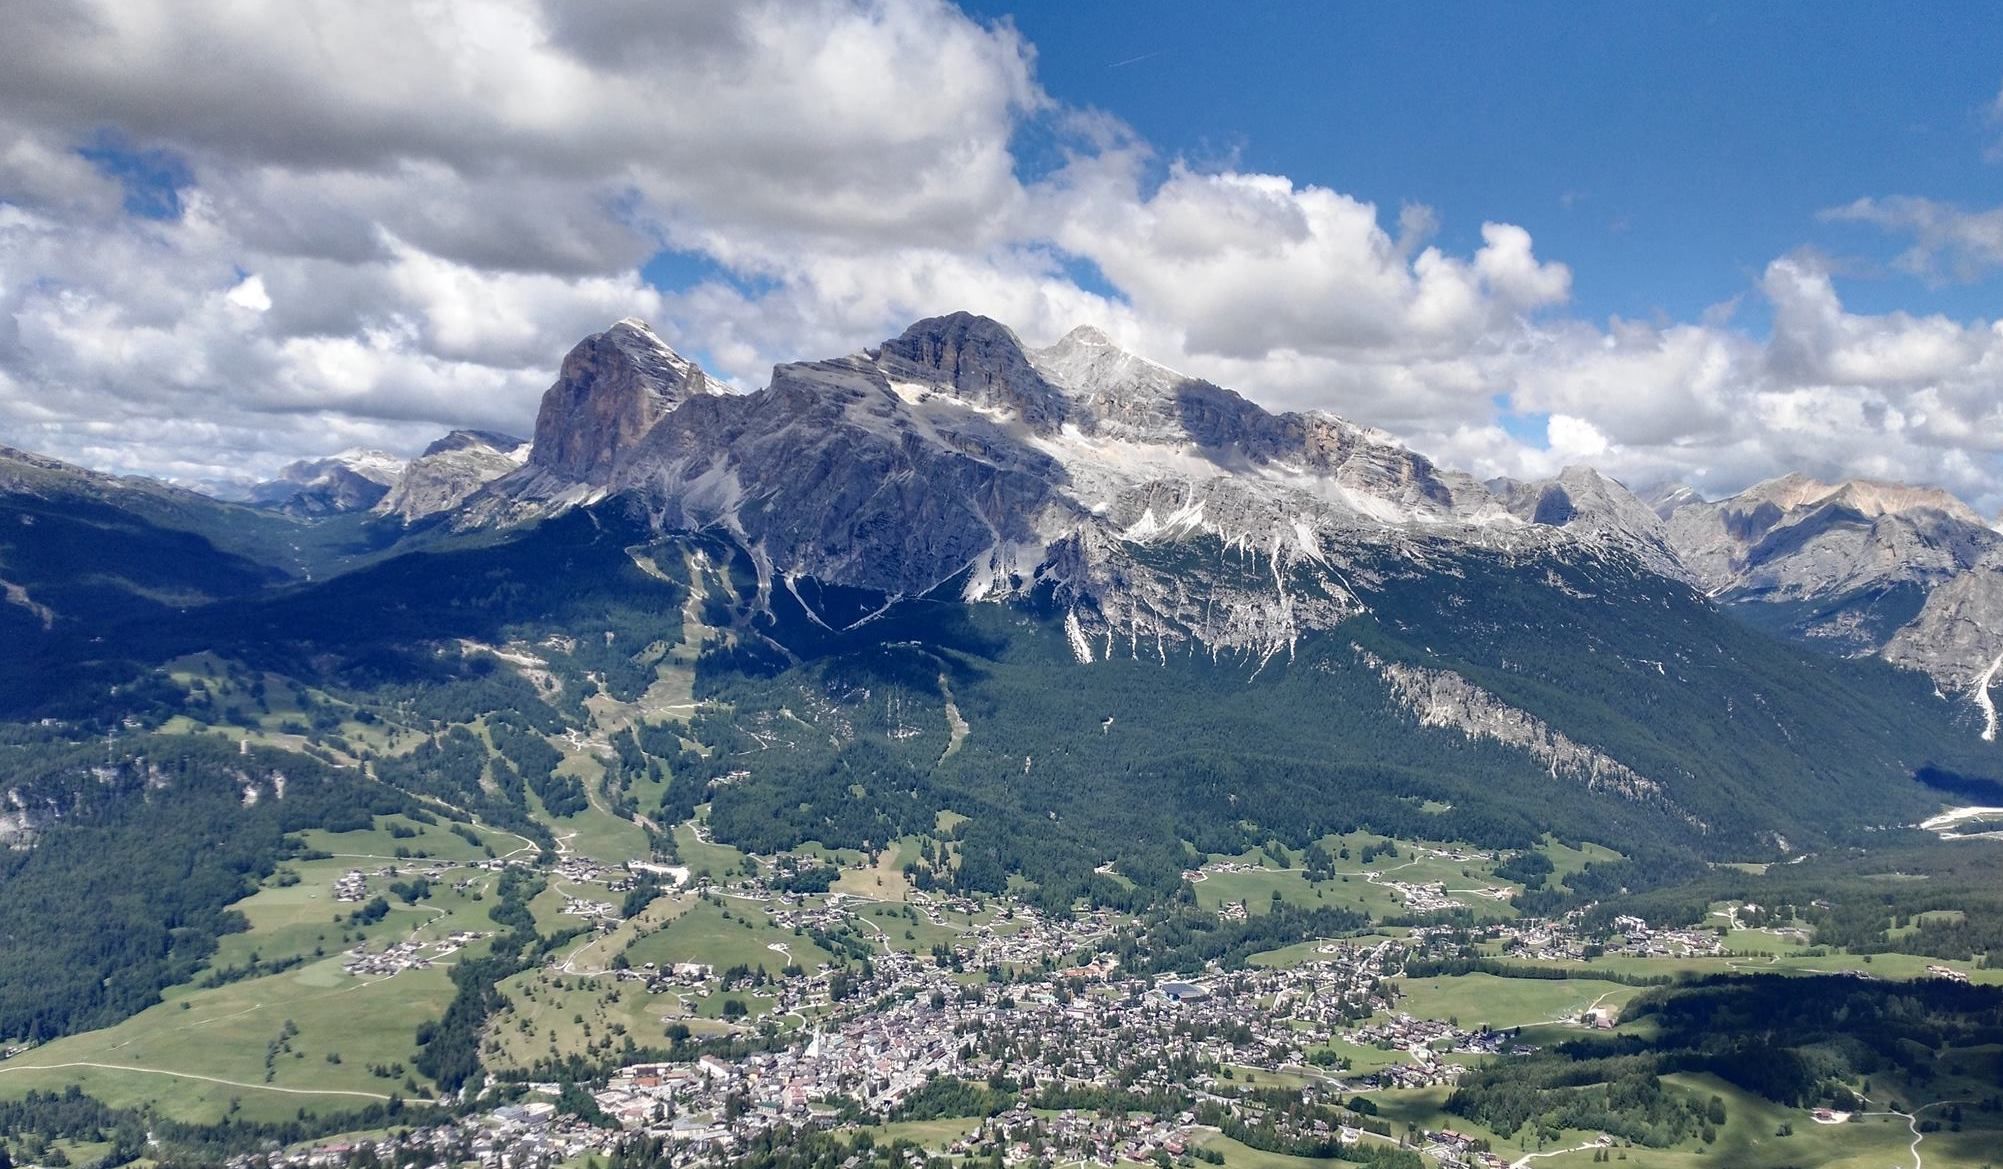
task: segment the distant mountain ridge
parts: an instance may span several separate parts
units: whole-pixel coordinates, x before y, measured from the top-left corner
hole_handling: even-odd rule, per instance
[[[405,461],[382,451],[356,449],[317,459],[298,460],[284,467],[275,479],[254,485],[248,492],[247,501],[288,514],[306,517],[366,510],[376,505],[390,490],[404,470]]]
[[[1441,468],[1381,433],[1323,412],[1273,414],[1233,392],[1121,351],[1097,329],[1077,329],[1049,348],[1031,351],[1000,323],[965,313],[921,321],[876,348],[832,360],[781,364],[765,390],[731,394],[638,321],[623,321],[577,345],[544,400],[528,465],[481,488],[453,518],[465,526],[516,522],[619,494],[641,500],[661,529],[724,529],[747,546],[769,591],[803,575],[900,597],[949,587],[970,601],[1050,590],[1070,611],[1080,660],[1147,643],[1158,651],[1187,642],[1264,658],[1287,649],[1307,630],[1331,628],[1361,605],[1347,578],[1386,543],[1422,560],[1428,547],[1474,546],[1511,552],[1622,555],[1670,569],[1657,533],[1635,531],[1633,516],[1653,517],[1619,485],[1604,480],[1554,523],[1517,515],[1472,476]],[[1234,556],[1268,565],[1262,574],[1156,571],[1147,550],[1212,539]]]
[[[1826,483],[1798,474],[1760,483],[1724,500],[1705,501],[1686,489],[1659,492],[1655,505],[1676,556],[1711,596],[1789,634],[1846,654],[1873,654],[1930,674],[1943,689],[1967,693],[2003,653],[2003,535],[1958,498],[1937,489],[1866,480]]]
[[[1831,651],[1874,655],[1928,673],[1948,696],[1973,700],[2003,653],[2003,536],[1957,498],[1935,489],[1865,480],[1829,483],[1791,474],[1714,502],[1676,485],[1640,497],[1590,467],[1570,466],[1549,480],[1476,482],[1369,428],[1324,412],[1272,413],[1236,393],[1123,350],[1100,330],[1081,326],[1045,349],[1030,349],[999,321],[961,312],[918,322],[881,345],[839,358],[779,364],[766,388],[736,393],[631,317],[577,343],[543,398],[532,439],[456,430],[409,462],[358,452],[295,464],[259,498],[302,517],[360,511],[407,525],[437,517],[461,532],[530,522],[617,496],[634,501],[657,531],[719,531],[742,545],[756,567],[762,599],[807,579],[899,597],[948,592],[967,601],[1049,596],[1063,608],[1078,661],[1188,646],[1265,661],[1359,612],[1387,574],[1424,577],[1438,559],[1476,550],[1524,562],[1606,560],[1694,586],[1747,620]],[[807,607],[835,630],[860,618]]]

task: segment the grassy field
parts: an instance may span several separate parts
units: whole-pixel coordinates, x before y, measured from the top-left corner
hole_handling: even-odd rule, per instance
[[[1502,1029],[1573,1020],[1595,1003],[1615,1008],[1641,993],[1643,989],[1598,980],[1502,978],[1476,972],[1458,976],[1400,980],[1403,996],[1396,1008],[1419,1018],[1456,1020],[1459,1026],[1471,1029],[1481,1025]]]
[[[1553,862],[1554,870],[1550,879],[1562,887],[1566,878],[1582,869],[1589,863],[1596,861],[1611,861],[1620,859],[1622,854],[1608,848],[1589,842],[1583,842],[1577,849],[1554,841],[1548,841],[1538,849]]]
[[[1509,884],[1493,877],[1494,861],[1479,858],[1455,859],[1435,853],[1456,851],[1456,846],[1440,842],[1398,842],[1398,855],[1376,857],[1366,866],[1360,859],[1362,849],[1385,839],[1365,832],[1325,838],[1321,844],[1335,859],[1335,877],[1316,883],[1307,881],[1299,853],[1292,854],[1293,867],[1280,867],[1264,852],[1254,851],[1232,857],[1214,856],[1210,863],[1229,862],[1252,867],[1230,872],[1211,870],[1194,887],[1199,905],[1212,909],[1241,900],[1253,914],[1269,911],[1275,891],[1284,900],[1302,906],[1352,908],[1377,917],[1402,916],[1412,912],[1403,898],[1383,882],[1442,885],[1451,899],[1485,917],[1508,918],[1516,913],[1510,904],[1474,894],[1474,890]],[[1348,849],[1349,859],[1341,859],[1342,850]]]
[[[490,1020],[483,1046],[483,1058],[497,1068],[527,1068],[541,1057],[559,1058],[570,1055],[617,1050],[628,1037],[638,1046],[661,1046],[668,1022],[685,1021],[696,1033],[720,1033],[728,1028],[692,1018],[685,1003],[675,995],[651,995],[639,984],[601,977],[569,975],[546,968],[524,972],[499,984],[510,1004]]]
[[[911,952],[930,952],[935,945],[969,944],[962,942],[962,930],[978,920],[968,915],[941,913],[940,918],[948,924],[935,924],[927,915],[897,903],[852,906],[858,917],[882,930],[881,939],[893,949]],[[865,924],[864,931],[873,934]]]
[[[550,826],[562,849],[609,864],[620,864],[633,859],[646,859],[651,853],[645,830],[635,822],[612,815],[603,797],[604,767],[597,758],[585,752],[567,751],[564,762],[557,767],[557,773],[576,776],[585,786],[590,798],[590,806],[569,817],[551,816],[531,789],[528,795],[532,814]]]
[[[871,1135],[878,1146],[885,1146],[898,1140],[910,1141],[929,1151],[942,1152],[947,1146],[977,1129],[981,1121],[971,1118],[948,1118],[932,1120],[896,1122],[862,1129]]]
[[[424,1085],[412,1068],[417,1026],[440,1015],[454,993],[444,964],[382,978],[348,976],[340,967],[345,951],[360,942],[375,950],[405,938],[439,939],[456,930],[490,933],[496,928],[486,914],[494,875],[465,865],[485,852],[443,828],[385,816],[372,829],[347,833],[303,832],[308,847],[336,854],[331,859],[291,861],[276,876],[234,907],[250,921],[248,931],[222,936],[211,971],[300,959],[303,965],[206,989],[197,983],[169,989],[161,1003],[110,1028],[54,1041],[0,1064],[0,1096],[77,1084],[116,1107],[152,1103],[178,1119],[214,1121],[236,1103],[249,1119],[283,1119],[300,1108],[339,1112]],[[429,852],[448,868],[426,900],[410,906],[387,891],[392,879],[376,872],[391,865],[404,875],[431,870],[434,860],[396,859],[395,849]],[[392,907],[380,921],[364,927],[347,920],[359,906],[334,900],[333,884],[344,872],[359,868],[368,874],[369,896],[383,895]],[[291,1022],[296,1033],[285,1038],[266,1079],[265,1054]],[[369,1067],[402,1064],[405,1070],[392,1077],[373,1075]],[[474,882],[464,893],[453,889],[454,881]],[[415,834],[397,837],[392,826]]]
[[[1219,1133],[1214,1133],[1206,1136],[1199,1136],[1196,1142],[1200,1147],[1222,1155],[1225,1169],[1326,1169],[1341,1162],[1296,1157],[1254,1149]]]
[[[689,961],[709,965],[719,972],[739,964],[754,968],[762,966],[775,978],[784,966],[796,963],[809,972],[822,963],[833,961],[831,956],[808,938],[776,926],[757,903],[728,898],[723,909],[708,901],[695,904],[663,928],[633,942],[626,950],[627,961],[636,967],[650,961],[662,965]]]
[[[332,853],[338,858],[389,861],[401,859],[445,859],[476,862],[487,857],[486,846],[498,853],[505,853],[521,846],[519,838],[470,825],[462,827],[480,837],[486,847],[474,847],[443,823],[427,825],[400,815],[378,817],[374,829],[337,833],[312,828],[298,834],[307,848]],[[416,833],[408,838],[396,835],[397,830]],[[403,858],[398,857],[399,848],[407,855]]]
[[[692,825],[685,823],[674,826],[672,831],[681,863],[689,867],[693,876],[698,877],[706,873],[719,880],[728,872],[733,873],[741,870],[745,854],[730,846],[703,842],[696,835]],[[698,817],[705,817],[708,809],[706,805],[697,809]]]
[[[280,1120],[302,1108],[332,1113],[385,1099],[392,1092],[412,1094],[404,1078],[372,1075],[370,1065],[412,1064],[417,1025],[442,1013],[454,993],[444,968],[406,972],[384,979],[349,977],[334,957],[282,973],[210,989],[176,988],[163,1002],[113,1027],[51,1042],[0,1064],[0,1095],[17,1096],[32,1089],[59,1090],[72,1082],[115,1107],[154,1106],[166,1115],[193,1121],[219,1121],[236,1102],[246,1119]],[[268,1083],[266,1054],[288,1028],[294,1032],[272,1058]]]
[[[917,837],[908,836],[899,839],[879,854],[875,864],[864,868],[844,867],[833,888],[837,891],[858,897],[884,901],[907,901],[912,888],[902,869],[907,862],[917,861],[922,843]]]
[[[1450,1129],[1489,1141],[1494,1152],[1512,1161],[1527,1152],[1540,1152],[1534,1134],[1528,1134],[1520,1149],[1517,1138],[1505,1138],[1465,1118],[1446,1112],[1445,1106],[1452,1089],[1443,1085],[1426,1088],[1391,1090],[1371,1093],[1369,1097],[1377,1106],[1380,1118],[1392,1124],[1394,1133],[1404,1131],[1409,1124],[1423,1131]],[[1578,1130],[1565,1130],[1558,1141],[1549,1143],[1546,1148],[1563,1148],[1587,1142],[1599,1134]],[[1541,1159],[1530,1163],[1540,1167],[1550,1163]]]
[[[1927,966],[1939,965],[1960,971],[1976,982],[2003,986],[2003,969],[1979,969],[1972,963],[1901,954],[1856,955],[1845,953],[1813,954],[1775,951],[1764,956],[1667,958],[1609,955],[1586,961],[1537,961],[1528,965],[1556,967],[1576,967],[1637,975],[1747,973],[1836,973],[1853,971],[1891,980],[1910,980],[1927,976]],[[1758,931],[1737,931],[1728,938],[1727,945],[1754,949],[1760,944]]]
[[[1912,1134],[1903,1117],[1870,1116],[1835,1125],[1817,1124],[1806,1111],[1779,1107],[1710,1076],[1674,1074],[1663,1077],[1666,1086],[1683,1089],[1700,1099],[1718,1095],[1726,1101],[1727,1119],[1710,1146],[1694,1139],[1674,1148],[1657,1149],[1623,1143],[1613,1151],[1617,1161],[1641,1169],[1700,1169],[1729,1166],[1733,1169],[1783,1169],[1790,1166],[1814,1166],[1818,1169],[1882,1169],[1913,1165]],[[1923,1164],[1941,1169],[1992,1164],[2000,1146],[1997,1131],[1927,1134],[1920,1148]],[[1544,1155],[1531,1163],[1540,1169],[1593,1165],[1593,1151],[1573,1149],[1596,1134],[1568,1131],[1558,1141],[1546,1143]],[[1495,1138],[1495,1151],[1511,1160],[1538,1148],[1533,1137],[1519,1151],[1517,1138]],[[1418,1115],[1418,1100],[1395,1102],[1385,1112]],[[1468,1132],[1474,1128],[1461,1120],[1456,1126]],[[1783,1125],[1792,1127],[1791,1135],[1779,1135]],[[1376,1097],[1383,1105],[1389,1092]]]

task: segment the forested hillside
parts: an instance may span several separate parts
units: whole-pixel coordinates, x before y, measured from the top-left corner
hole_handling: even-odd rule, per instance
[[[0,1038],[38,1040],[110,1024],[158,1000],[160,990],[193,977],[215,950],[217,937],[244,928],[228,905],[253,891],[296,846],[286,835],[307,828],[348,829],[370,825],[373,815],[411,809],[414,802],[400,792],[297,754],[258,748],[245,752],[208,736],[145,736],[76,746],[24,731],[9,731],[0,742],[0,764],[16,819],[26,822],[32,843],[0,854]]]

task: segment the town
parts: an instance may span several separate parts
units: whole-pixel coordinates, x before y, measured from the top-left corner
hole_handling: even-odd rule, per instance
[[[969,1093],[982,1105],[944,1153],[998,1153],[1006,1165],[1192,1161],[1207,1139],[1233,1131],[1299,1150],[1374,1144],[1415,1149],[1447,1169],[1508,1164],[1482,1141],[1447,1127],[1401,1131],[1374,1115],[1372,1092],[1452,1086],[1478,1059],[1533,1050],[1508,1031],[1415,1014],[1400,1005],[1405,971],[1466,953],[1474,943],[1518,960],[1577,960],[1588,954],[1717,955],[1723,947],[1717,929],[1654,930],[1638,918],[1619,918],[1612,933],[1588,938],[1576,912],[1559,919],[1492,921],[1474,930],[1451,923],[1318,941],[1299,962],[1168,975],[1126,972],[1110,944],[1125,921],[1107,910],[1053,916],[1008,899],[989,903],[913,890],[897,909],[912,921],[955,931],[952,945],[900,949],[869,911],[882,903],[850,894],[800,895],[773,886],[818,862],[783,856],[757,875],[683,894],[722,904],[767,904],[774,926],[819,939],[847,939],[867,962],[830,964],[752,985],[766,1021],[722,1031],[764,1039],[743,1051],[705,1051],[685,1061],[637,1060],[608,1070],[588,1092],[589,1106],[558,1107],[564,1084],[490,1077],[463,1095],[506,1102],[381,1142],[377,1155],[513,1167],[612,1151],[636,1139],[658,1142],[674,1164],[723,1164],[769,1130],[842,1130],[934,1114],[935,1098]],[[706,962],[644,962],[605,971],[617,985],[676,1000],[723,991],[731,975]],[[408,940],[350,958],[351,973],[380,974],[425,966],[478,938],[456,933],[435,943]],[[271,1166],[342,1164],[358,1151],[353,1142],[330,1142],[257,1159]],[[631,887],[636,873],[564,858],[551,874],[616,890]],[[568,893],[561,912],[615,927],[616,906]],[[1583,1029],[1610,1026],[1618,1012],[1592,1005],[1561,1021]],[[1420,906],[1439,887],[1371,881]],[[1331,1053],[1336,1049],[1380,1053],[1367,1067]],[[363,877],[351,871],[338,886],[345,901]],[[519,857],[485,866],[527,866]],[[1226,861],[1212,872],[1247,871]],[[1460,892],[1487,898],[1489,885]]]

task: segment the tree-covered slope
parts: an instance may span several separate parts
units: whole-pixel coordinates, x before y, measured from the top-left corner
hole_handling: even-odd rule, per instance
[[[718,834],[766,849],[808,838],[852,846],[916,830],[943,807],[974,817],[963,830],[960,879],[995,888],[1012,873],[1082,889],[1099,863],[1160,892],[1173,885],[1191,843],[1210,851],[1237,851],[1269,836],[1294,845],[1346,828],[1519,846],[1543,831],[1610,843],[1624,851],[1699,857],[1775,855],[1915,818],[1936,802],[1912,772],[1945,758],[1982,774],[1996,761],[1918,675],[1813,654],[1742,626],[1687,588],[1609,560],[1515,563],[1491,556],[1434,557],[1423,573],[1387,563],[1366,595],[1370,611],[1266,661],[1112,639],[1081,665],[1057,612],[932,600],[907,601],[837,637],[782,601],[768,628],[801,662],[717,654],[701,679],[704,693],[730,703],[737,731],[719,744],[735,777],[714,790]],[[1620,764],[1650,787],[1624,791],[1489,732],[1484,717],[1563,737],[1605,774]],[[1471,714],[1416,704],[1390,680],[1397,667],[1463,680],[1489,699]]]
[[[320,688],[354,711],[390,712],[430,737],[421,751],[375,764],[382,778],[527,829],[526,781],[548,805],[572,806],[532,737],[586,724],[585,699],[638,703],[671,647],[701,648],[693,688],[706,707],[680,713],[699,752],[674,735],[618,738],[617,774],[666,780],[665,821],[707,801],[719,839],[765,851],[813,840],[852,847],[932,829],[941,810],[967,816],[944,879],[991,890],[1021,877],[1059,901],[1087,889],[1108,897],[1167,895],[1195,850],[1233,852],[1272,837],[1294,846],[1347,828],[1520,847],[1544,833],[1594,840],[1663,865],[1699,858],[1775,856],[1921,816],[1937,799],[1911,777],[1927,764],[1975,777],[1996,773],[1995,747],[1980,742],[1918,674],[1822,656],[1745,627],[1690,590],[1617,555],[1515,556],[1445,545],[1404,547],[1352,573],[1363,611],[1276,654],[1232,653],[1105,633],[1081,649],[1072,615],[1045,592],[1012,604],[962,603],[952,589],[904,600],[757,573],[752,554],[716,534],[661,536],[617,501],[507,532],[438,543],[314,584],[286,586],[112,627],[96,652],[146,668],[201,652]],[[1196,540],[1141,548],[1151,570],[1205,588],[1273,591],[1283,605],[1326,585],[1315,572],[1276,576],[1270,561]],[[496,761],[471,725],[501,711],[514,752]]]
[[[262,749],[241,752],[225,741],[194,736],[143,736],[114,743],[69,744],[50,737],[15,731],[0,742],[0,758],[17,846],[0,852],[0,1038],[38,1040],[111,1024],[157,1001],[162,989],[191,978],[214,953],[218,937],[245,927],[228,905],[249,894],[292,848],[286,834],[311,827],[341,830],[369,826],[372,815],[411,808],[403,794],[298,754]],[[23,847],[23,825],[33,847]]]

